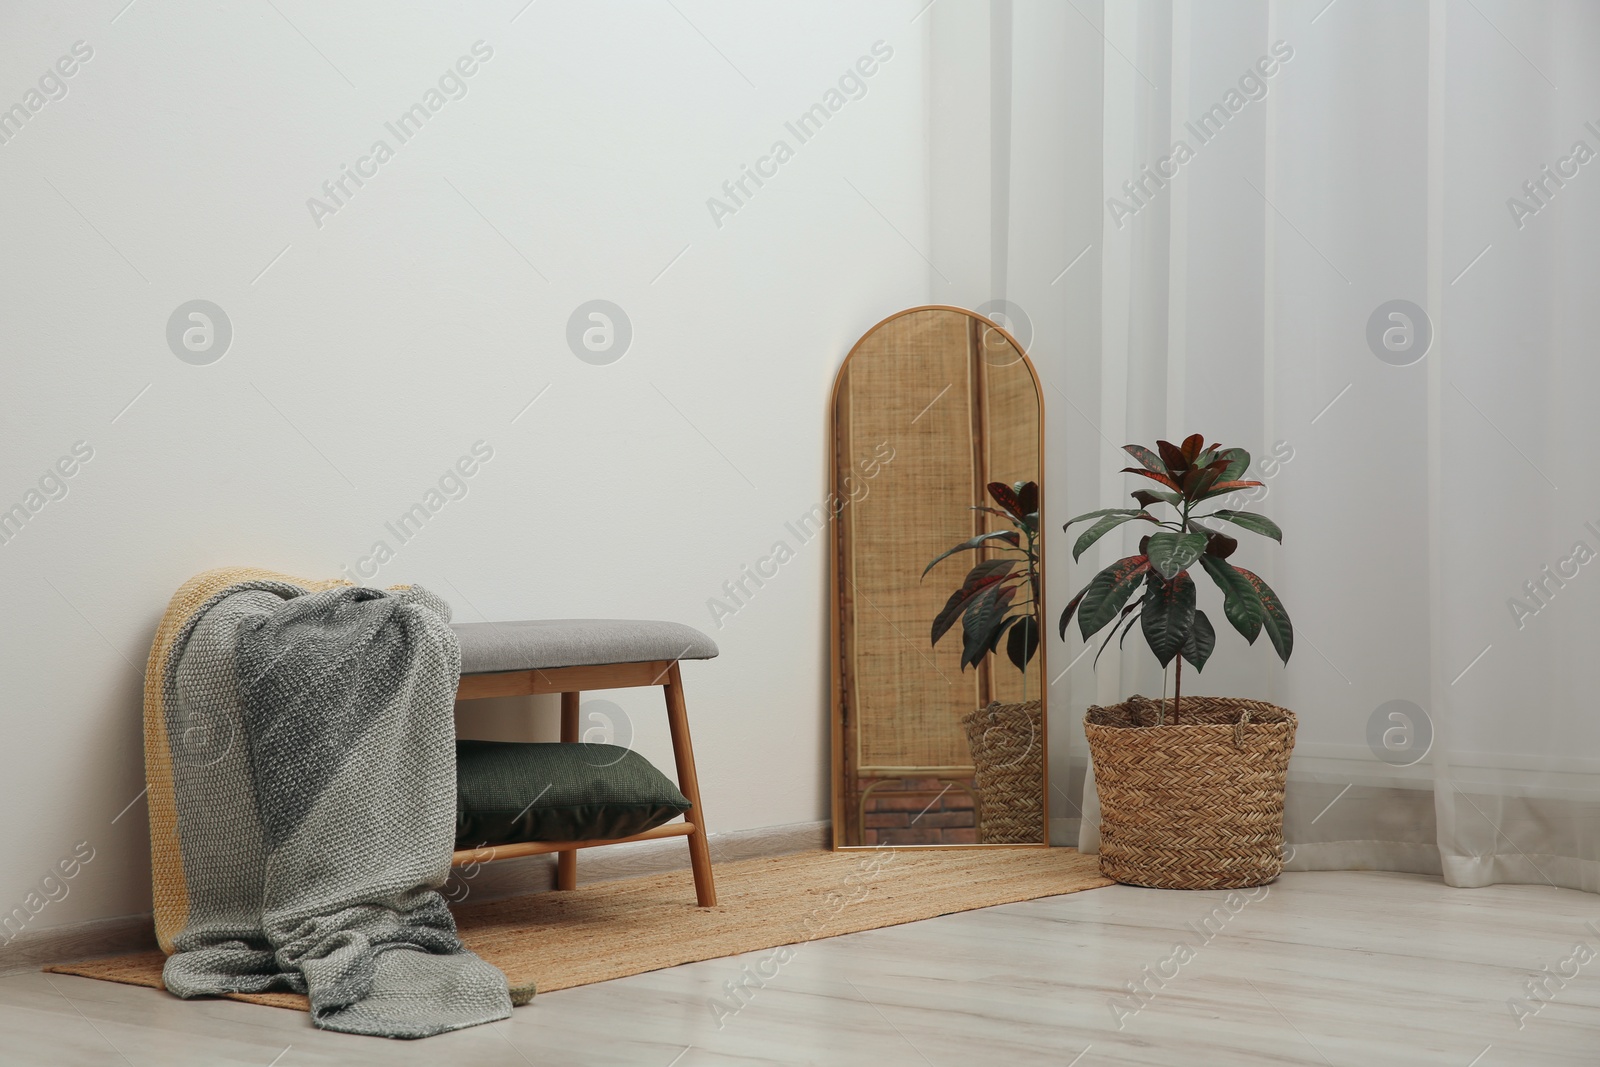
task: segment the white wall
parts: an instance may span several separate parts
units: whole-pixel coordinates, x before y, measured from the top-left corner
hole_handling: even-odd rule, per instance
[[[0,913],[21,904],[51,866],[88,840],[96,855],[33,928],[148,908],[148,842],[143,801],[112,823],[143,786],[139,679],[154,626],[172,590],[199,569],[242,562],[317,577],[356,563],[395,519],[478,440],[494,457],[371,581],[425,583],[453,602],[459,619],[622,615],[673,619],[713,629],[706,602],[824,494],[825,419],[832,372],[853,340],[886,313],[927,299],[928,224],[923,1],[762,5],[686,0],[658,3],[325,4],[291,0],[174,4],[117,0],[89,7],[7,5],[0,15],[0,107],[16,102],[79,40],[93,53],[0,147],[5,392],[0,400],[0,510],[20,501],[79,440],[94,454],[0,551],[4,693],[0,700]],[[812,542],[716,633],[723,658],[685,670],[705,801],[713,832],[826,816],[825,545]],[[634,327],[627,355],[607,367],[580,362],[564,339],[569,314],[594,297],[620,304]],[[224,358],[203,367],[179,361],[164,337],[170,314],[193,298],[220,305],[235,333]],[[881,39],[894,53],[808,144],[784,129]],[[406,144],[384,129],[481,40],[493,54]],[[706,200],[781,137],[796,152],[733,216],[714,222]],[[383,138],[395,152],[337,212],[314,222],[306,200]],[[670,767],[665,727],[655,701],[616,693],[645,755]]]

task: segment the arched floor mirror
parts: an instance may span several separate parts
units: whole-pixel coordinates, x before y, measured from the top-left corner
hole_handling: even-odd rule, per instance
[[[1040,631],[1043,554],[1038,487],[1043,482],[1042,397],[1034,367],[1014,338],[994,321],[949,305],[904,310],[872,327],[850,350],[834,384],[830,461],[834,514],[831,563],[834,847],[955,847],[1046,845],[1045,653]],[[949,630],[933,640],[942,613]]]

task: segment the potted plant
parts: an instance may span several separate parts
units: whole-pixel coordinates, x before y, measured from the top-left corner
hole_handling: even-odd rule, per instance
[[[925,567],[923,578],[944,559],[963,551],[999,550],[1001,556],[983,559],[973,566],[931,624],[931,642],[936,646],[960,618],[962,625],[961,669],[976,667],[1005,640],[1007,658],[1022,675],[1022,702],[1002,704],[996,701],[961,718],[973,756],[979,807],[979,837],[983,843],[1044,843],[1042,784],[1043,780],[1042,701],[1027,699],[1027,669],[1040,644],[1039,489],[1035,482],[994,483],[986,488],[996,507],[979,505],[973,509],[1003,518],[1011,528],[981,533],[944,552]]]
[[[1216,629],[1196,603],[1197,586],[1189,572],[1197,563],[1222,592],[1224,617],[1252,645],[1263,630],[1285,664],[1293,648],[1293,626],[1279,598],[1261,577],[1229,561],[1239,544],[1209,519],[1282,541],[1280,528],[1263,515],[1223,508],[1198,514],[1205,502],[1263,483],[1241,479],[1252,461],[1246,450],[1209,445],[1197,433],[1177,445],[1161,440],[1154,451],[1135,444],[1124,447],[1141,465],[1123,469],[1157,484],[1131,493],[1140,507],[1103,509],[1073,518],[1063,528],[1094,519],[1073,546],[1074,560],[1103,536],[1131,521],[1152,524],[1137,552],[1098,572],[1067,606],[1059,620],[1062,639],[1075,612],[1084,640],[1109,627],[1100,652],[1120,630],[1119,647],[1135,624],[1163,668],[1173,664],[1173,697],[1155,701],[1139,696],[1109,707],[1089,707],[1085,721],[1101,808],[1100,867],[1107,876],[1124,883],[1165,888],[1235,888],[1268,883],[1281,872],[1282,818],[1286,771],[1297,723],[1292,712],[1261,701],[1212,697],[1180,698],[1183,662],[1200,672],[1215,648]],[[1163,520],[1148,509],[1167,504],[1177,515]]]

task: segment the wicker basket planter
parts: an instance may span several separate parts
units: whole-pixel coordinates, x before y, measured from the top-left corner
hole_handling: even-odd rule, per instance
[[[1120,704],[1090,707],[1084,720],[1101,808],[1100,868],[1103,874],[1121,883],[1158,888],[1217,889],[1257,886],[1275,880],[1282,868],[1282,823],[1286,771],[1294,741],[1296,718],[1292,712],[1265,702],[1234,698],[1186,697],[1181,704],[1181,724],[1156,726],[1159,717],[1170,716],[1171,703],[1135,696]]]
[[[979,842],[986,844],[1009,843],[1044,843],[1042,784],[1043,780],[1042,703],[1036,700],[1023,703],[1002,704],[994,702],[961,718],[967,736],[974,764],[978,802]]]

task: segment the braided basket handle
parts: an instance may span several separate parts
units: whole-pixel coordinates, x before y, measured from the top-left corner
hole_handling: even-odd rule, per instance
[[[1252,709],[1245,709],[1235,725],[1235,735],[1234,739],[1236,748],[1241,751],[1245,750],[1244,737],[1244,727],[1250,722],[1252,715]]]

